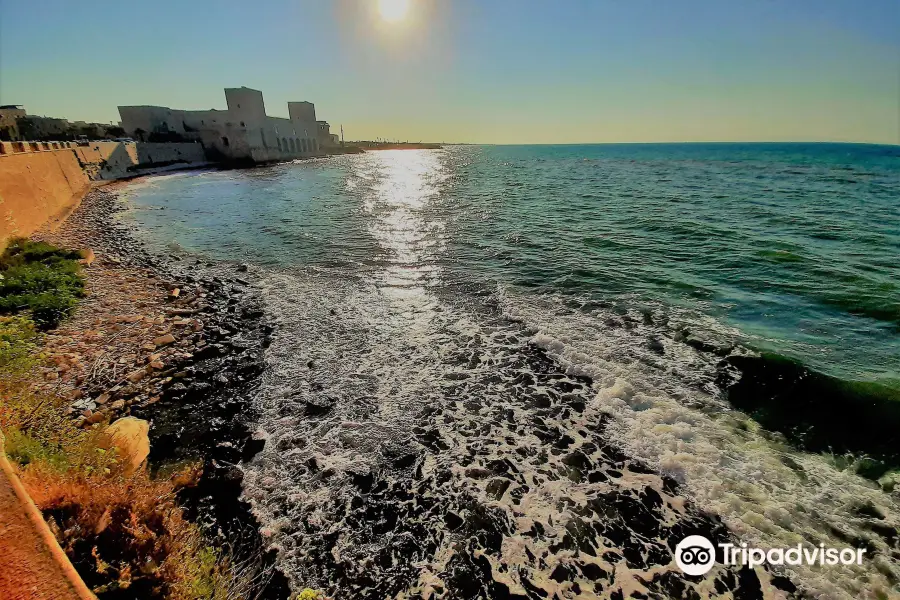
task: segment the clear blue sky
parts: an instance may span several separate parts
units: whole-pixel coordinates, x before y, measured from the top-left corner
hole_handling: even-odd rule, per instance
[[[245,85],[264,91],[268,114],[286,116],[288,100],[313,100],[320,118],[345,127],[348,139],[379,137],[496,143],[743,140],[831,140],[900,143],[900,0],[413,0],[408,16],[397,23],[385,22],[374,8],[377,0],[138,1],[0,0],[0,104],[24,104],[30,113],[84,120],[118,121],[117,105],[153,104],[192,109],[225,107],[222,88]]]

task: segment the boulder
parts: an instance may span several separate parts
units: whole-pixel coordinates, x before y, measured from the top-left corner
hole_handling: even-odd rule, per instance
[[[149,436],[149,423],[144,420],[129,416],[117,420],[106,428],[106,432],[109,436],[111,445],[117,447],[122,458],[126,475],[132,474],[143,466],[150,451]]]
[[[81,256],[80,263],[86,266],[90,266],[94,261],[96,257],[92,249],[87,248],[79,251],[79,253]]]

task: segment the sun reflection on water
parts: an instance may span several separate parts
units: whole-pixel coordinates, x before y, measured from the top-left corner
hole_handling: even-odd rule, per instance
[[[358,176],[373,180],[368,188],[373,191],[362,203],[363,210],[370,216],[368,231],[382,248],[384,268],[376,276],[376,285],[395,295],[423,294],[425,287],[437,283],[440,277],[440,269],[436,263],[445,246],[443,235],[445,223],[437,218],[429,205],[437,200],[448,176],[439,152],[428,151],[398,150],[373,152],[368,155],[370,159],[360,166]]]

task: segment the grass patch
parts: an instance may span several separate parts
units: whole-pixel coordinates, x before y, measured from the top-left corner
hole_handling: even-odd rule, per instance
[[[37,392],[32,384],[33,370],[39,362],[34,323],[23,317],[0,317],[0,427],[5,437],[6,452],[13,462],[23,468],[33,463],[62,472],[109,472],[116,466],[115,455],[105,450],[109,445],[102,433],[95,429],[81,429],[66,414],[67,402],[62,398],[45,393]]]
[[[0,314],[14,314],[28,312],[38,328],[47,329],[55,327],[72,312],[79,298],[84,297],[84,284],[79,262],[80,254],[76,251],[63,250],[43,242],[37,242],[22,238],[14,238],[0,256]]]
[[[37,350],[35,325],[30,319],[23,317],[0,317],[0,371],[6,375],[19,377],[28,372],[35,364],[35,355]]]

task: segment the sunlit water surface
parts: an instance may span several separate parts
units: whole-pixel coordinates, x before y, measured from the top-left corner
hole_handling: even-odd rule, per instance
[[[645,581],[674,569],[663,530],[687,518],[679,509],[682,494],[716,515],[743,541],[768,546],[866,543],[872,558],[861,567],[797,568],[786,575],[803,588],[835,599],[896,592],[898,498],[824,453],[805,453],[731,407],[717,384],[721,357],[769,350],[843,382],[872,382],[896,390],[899,365],[900,152],[888,147],[841,145],[700,145],[456,147],[438,151],[385,151],[248,170],[183,174],[144,180],[129,189],[130,215],[159,249],[251,264],[277,331],[257,401],[269,442],[247,470],[245,489],[297,586],[320,586],[340,596],[465,595],[468,588],[453,573],[482,569],[511,594],[602,598],[615,589],[674,594]],[[657,530],[629,532],[641,558],[615,560],[625,541],[605,528],[600,499],[645,499],[648,492],[665,498]],[[571,541],[583,520],[593,524],[593,553]],[[683,485],[676,494],[641,464]],[[716,595],[711,579],[695,586],[700,595]],[[473,520],[492,532],[486,539],[472,533]],[[778,594],[761,572],[765,595]],[[616,463],[618,450],[636,463]]]

